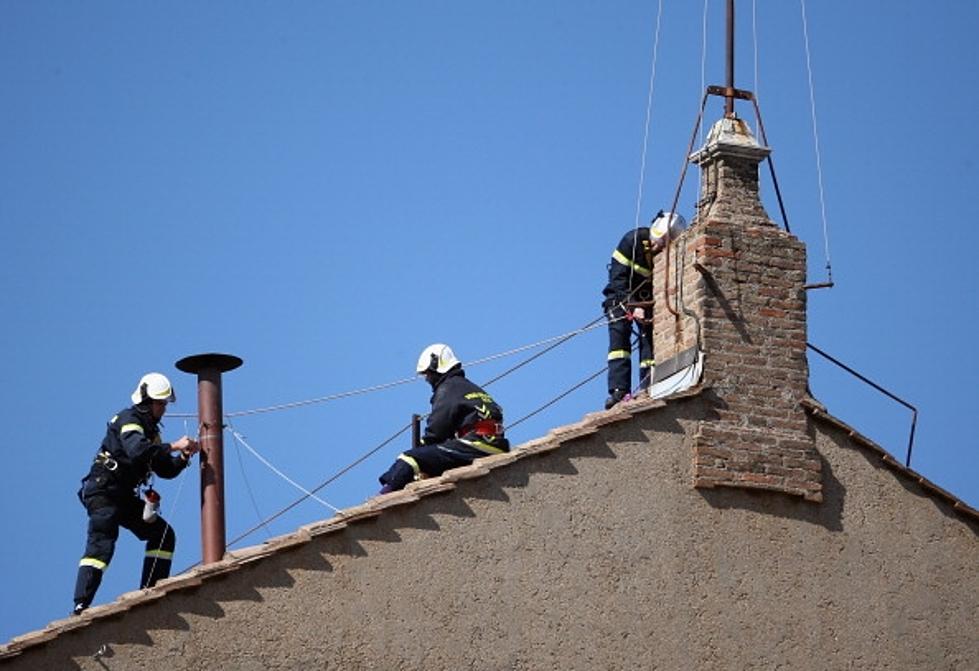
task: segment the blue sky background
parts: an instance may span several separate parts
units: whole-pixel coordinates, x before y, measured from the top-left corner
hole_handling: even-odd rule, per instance
[[[184,355],[217,350],[242,356],[246,364],[225,377],[225,411],[234,412],[305,400],[410,378],[418,352],[430,342],[447,341],[467,363],[572,331],[597,318],[608,255],[624,231],[635,224],[657,1],[624,0],[288,2],[8,2],[0,2],[0,376],[8,474],[0,490],[3,536],[0,642],[67,615],[87,519],[74,494],[104,433],[104,421],[124,406],[140,374],[155,369],[170,375],[180,397],[170,413],[196,412],[196,380],[172,367]],[[974,507],[979,505],[979,456],[974,420],[977,397],[975,215],[970,212],[977,185],[977,3],[948,0],[871,3],[822,0],[807,7],[834,289],[809,293],[809,340],[920,408],[912,467]],[[811,282],[827,279],[800,2],[757,0],[757,81],[750,0],[738,2],[737,86],[757,90],[792,229],[808,246]],[[429,387],[414,381],[381,391],[282,411],[231,417],[232,426],[276,468],[310,489],[377,446],[428,407]],[[710,0],[705,75],[702,69],[703,3],[665,1],[640,212],[644,220],[671,201],[704,84],[723,84],[724,2]],[[602,328],[585,333],[490,387],[512,423],[603,367],[607,335]],[[904,460],[911,413],[811,355],[812,391],[831,411]],[[225,433],[228,539],[232,539],[302,495]],[[158,482],[164,514],[177,529],[177,570],[199,560],[199,480],[193,469],[177,480]],[[510,432],[516,445],[600,408],[606,393],[603,375]],[[376,493],[376,477],[408,443],[407,433],[318,494],[340,509]],[[137,585],[142,545],[124,530],[96,603],[104,603]],[[252,545],[333,513],[308,500],[234,546]],[[530,352],[468,368],[471,379],[486,382]],[[194,432],[194,419],[167,418],[165,438]],[[692,170],[679,209],[690,216],[698,182]],[[763,176],[767,211],[779,220],[766,172]],[[720,118],[721,100],[708,105],[707,122]]]

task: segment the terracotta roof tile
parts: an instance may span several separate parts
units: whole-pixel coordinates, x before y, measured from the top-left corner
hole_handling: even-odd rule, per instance
[[[610,410],[587,414],[581,421],[554,429],[545,436],[525,443],[507,453],[483,458],[471,465],[450,470],[440,476],[411,483],[402,491],[372,497],[360,505],[346,509],[330,518],[301,526],[294,532],[273,538],[259,545],[229,551],[221,561],[204,566],[198,566],[182,574],[161,581],[153,588],[123,594],[113,603],[91,608],[80,616],[51,622],[45,629],[16,637],[5,645],[0,645],[0,659],[18,655],[25,648],[43,644],[65,632],[90,625],[96,620],[121,614],[134,606],[154,601],[171,592],[199,587],[204,580],[233,571],[247,564],[279,552],[308,543],[313,538],[342,531],[351,523],[377,517],[386,509],[411,504],[426,496],[454,490],[456,482],[483,477],[491,471],[528,457],[559,449],[564,442],[595,433],[603,426],[627,420],[638,414],[661,408],[674,400],[696,396],[702,392],[703,387],[695,387],[665,399],[635,399],[618,404]],[[828,414],[824,406],[811,397],[802,402],[806,409],[816,418],[846,432],[856,444],[878,456],[887,467],[915,480],[925,493],[937,496],[951,503],[954,509],[974,519],[979,519],[979,513],[910,469],[904,467],[883,449],[844,423]]]
[[[954,510],[975,521],[979,521],[979,512],[948,492],[894,458],[891,454],[844,422],[828,413],[825,406],[814,399],[808,398],[802,401],[803,407],[815,418],[827,424],[845,432],[854,443],[877,456],[885,466],[899,475],[915,482],[927,495],[939,497],[951,505]]]
[[[449,470],[444,473],[440,478],[444,482],[454,482],[482,477],[490,472],[491,468],[489,468],[480,460],[470,465]]]
[[[300,527],[300,530],[308,533],[311,538],[341,530],[349,526],[340,514],[335,516],[326,520],[314,522]]]

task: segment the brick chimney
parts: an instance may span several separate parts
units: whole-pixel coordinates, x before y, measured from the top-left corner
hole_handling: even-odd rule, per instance
[[[656,292],[654,345],[658,368],[675,369],[678,361],[689,361],[698,344],[704,356],[702,384],[711,391],[716,403],[716,418],[702,421],[693,443],[695,488],[726,486],[778,491],[817,502],[822,500],[821,465],[800,401],[808,395],[808,368],[806,354],[805,244],[772,223],[759,199],[758,165],[771,151],[757,142],[745,122],[732,116],[715,123],[704,146],[689,158],[701,168],[702,179],[698,212],[690,228],[672,242],[668,253],[658,254],[654,267]]]

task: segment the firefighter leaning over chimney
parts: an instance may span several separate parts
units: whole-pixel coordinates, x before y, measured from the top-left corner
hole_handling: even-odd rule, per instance
[[[421,353],[416,370],[432,386],[431,410],[420,445],[401,454],[387,472],[380,477],[382,494],[401,489],[416,477],[437,476],[449,469],[470,464],[474,459],[509,451],[509,442],[504,436],[502,408],[481,388],[466,378],[461,363],[448,345],[432,344]]]
[[[146,502],[139,497],[138,488],[149,483],[152,473],[168,479],[176,477],[189,465],[191,457],[200,449],[197,441],[185,436],[170,444],[161,442],[158,423],[175,397],[169,380],[161,373],[148,373],[142,377],[131,397],[133,405],[122,410],[109,421],[104,439],[78,494],[88,513],[87,547],[78,569],[72,614],[78,615],[91,604],[113,554],[120,526],[127,528],[139,539],[147,541],[140,588],[150,587],[169,574],[175,543],[174,533],[165,520],[155,513],[159,495],[149,487]]]
[[[631,338],[635,324],[639,333],[639,389],[647,389],[651,381],[654,366],[652,312],[653,289],[652,278],[653,257],[662,250],[669,238],[681,232],[686,225],[682,215],[660,211],[647,226],[634,228],[625,234],[612,254],[608,269],[608,283],[603,291],[605,297],[602,306],[609,321],[608,380],[608,396],[604,406],[608,409],[629,396],[631,388]],[[643,302],[646,306],[632,306]]]

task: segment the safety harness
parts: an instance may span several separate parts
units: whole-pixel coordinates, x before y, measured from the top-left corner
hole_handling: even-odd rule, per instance
[[[502,437],[504,432],[503,424],[494,420],[478,420],[473,424],[465,426],[459,429],[456,434],[457,438],[461,438],[471,433],[484,437]]]
[[[94,463],[103,466],[107,471],[114,472],[118,467],[118,463],[107,450],[100,450],[94,458]]]

